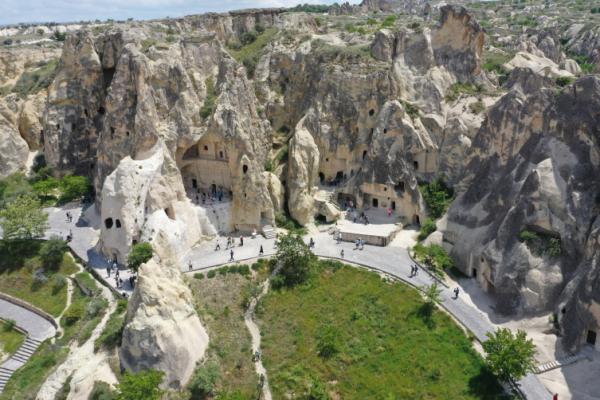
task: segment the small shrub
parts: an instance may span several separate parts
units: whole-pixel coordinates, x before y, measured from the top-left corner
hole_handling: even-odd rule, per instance
[[[218,271],[220,275],[225,276],[227,275],[229,268],[228,266],[224,266],[220,268],[219,267]]]
[[[244,45],[247,45],[255,41],[259,35],[258,31],[253,30],[252,31],[246,32],[241,35],[240,40]]]
[[[93,388],[87,400],[116,400],[116,393],[112,390],[110,385],[108,383],[100,381],[95,381]]]
[[[49,278],[45,273],[44,269],[38,269],[34,272],[33,276],[35,281],[38,283],[42,284],[48,281],[50,279]]]
[[[574,81],[574,79],[570,77],[557,77],[555,80],[555,82],[558,86],[563,87],[572,84]]]
[[[110,317],[101,335],[95,340],[94,345],[96,352],[100,347],[111,348],[117,347],[121,345],[122,335],[126,320],[125,317],[120,316],[116,311]]]
[[[93,298],[88,304],[85,310],[88,315],[93,318],[95,317],[104,309],[105,305],[105,301],[100,298]]]
[[[366,30],[363,28],[361,27],[357,29],[357,32],[364,35],[365,33],[366,35]]]
[[[68,325],[72,325],[79,320],[85,315],[85,311],[83,305],[80,303],[73,303],[65,313],[65,324]]]
[[[55,285],[58,287],[63,287],[67,285],[67,280],[64,276],[60,274],[56,274],[54,278]]]
[[[258,22],[260,23],[256,23],[255,28],[256,31],[260,34],[264,33],[266,30],[266,26],[262,23]]]
[[[228,44],[228,48],[229,47],[234,50],[238,51],[241,50],[244,45],[242,43],[239,39],[237,39]]]
[[[258,64],[260,60],[260,57],[256,54],[252,54],[245,57],[242,62],[244,66],[246,69],[247,75],[249,79],[253,79]]]
[[[368,20],[367,19],[366,24],[371,26],[373,25],[376,25],[377,24],[377,20],[373,18],[372,18]]]
[[[404,109],[411,119],[413,121],[419,117],[419,113],[420,109],[417,105],[409,103],[403,100],[399,100],[402,105],[403,105]]]
[[[200,273],[195,273],[194,276],[195,279],[203,279],[205,277],[204,274]]]
[[[321,27],[322,23],[320,18],[318,17],[316,17],[315,20],[316,25],[319,27]]]
[[[245,276],[250,274],[250,269],[248,265],[245,264],[243,265],[238,266],[238,270],[237,272],[242,275]]]
[[[137,272],[141,264],[148,262],[152,257],[152,245],[149,243],[141,243],[139,244],[133,245],[131,250],[127,256],[127,267]]]
[[[173,36],[167,36],[165,40],[170,43],[177,41],[175,40],[177,39]]]
[[[273,164],[271,159],[267,159],[266,161],[265,159],[265,163],[264,165],[265,171],[272,172],[274,169]]]
[[[344,26],[344,27],[346,30],[347,31],[350,33],[356,32],[356,29],[354,25],[350,23],[349,23]]]
[[[214,103],[217,97],[214,92],[214,82],[212,77],[208,77],[205,81],[206,89],[207,92],[204,105],[200,111],[200,115],[202,118],[206,118],[212,115]]]
[[[425,220],[420,229],[420,233],[416,239],[420,242],[426,239],[429,235],[437,230],[437,228],[435,223],[432,219],[429,219]]]
[[[478,102],[474,102],[469,104],[469,107],[474,114],[484,113],[486,109],[485,105],[483,102],[479,101]]]
[[[341,351],[341,330],[336,326],[333,326],[324,328],[324,333],[321,338],[317,345],[318,354],[322,357],[326,359],[330,358],[337,354]]]
[[[525,230],[519,234],[519,239],[523,242],[527,243],[531,243],[533,241],[538,238],[538,235],[534,232]]]
[[[561,243],[561,240],[558,238],[551,238],[546,248],[547,253],[552,257],[555,258],[561,255],[563,250]]]
[[[440,218],[445,212],[452,200],[453,190],[445,185],[442,175],[440,174],[437,179],[430,184],[422,185],[419,186],[425,201],[426,202],[432,218]]]
[[[208,363],[198,368],[189,386],[190,390],[194,396],[200,397],[201,396],[205,396],[211,394],[213,389],[222,376],[219,365],[215,363]]]
[[[216,275],[216,274],[215,270],[210,270],[207,274],[207,278],[211,279],[215,277]]]
[[[16,321],[15,320],[10,318],[6,318],[5,320],[4,318],[3,329],[5,332],[9,332],[14,329],[16,325]]]

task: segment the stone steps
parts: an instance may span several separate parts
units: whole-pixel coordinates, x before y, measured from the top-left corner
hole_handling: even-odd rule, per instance
[[[542,365],[538,366],[535,373],[538,374],[554,369],[564,366],[569,365],[583,359],[587,358],[587,356],[579,352],[578,354],[564,358],[565,359],[558,360]]]
[[[0,366],[0,393],[2,393],[8,381],[16,369],[9,369],[4,366],[10,362],[11,366],[16,363],[25,364],[31,357],[35,352],[42,342],[31,338],[26,338],[15,354],[12,355],[5,363]]]
[[[264,235],[266,239],[272,239],[276,237],[277,233],[273,226],[271,225],[271,221],[269,221],[265,219],[261,220],[261,228]]]

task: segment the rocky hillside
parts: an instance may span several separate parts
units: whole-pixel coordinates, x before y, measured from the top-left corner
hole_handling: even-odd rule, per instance
[[[437,222],[441,243],[464,273],[476,277],[486,290],[497,295],[499,312],[512,315],[554,310],[564,322],[564,344],[572,348],[588,326],[598,326],[597,260],[598,224],[598,115],[600,82],[593,72],[596,60],[594,29],[565,29],[554,16],[569,5],[527,8],[511,3],[473,3],[469,8],[434,3],[365,1],[354,15],[337,12],[318,16],[281,9],[257,9],[142,22],[127,21],[100,28],[87,26],[68,34],[61,50],[44,48],[2,55],[11,93],[0,100],[0,177],[22,169],[32,150],[42,150],[58,178],[70,173],[92,177],[103,226],[96,249],[123,262],[132,244],[156,239],[158,231],[180,256],[204,236],[234,230],[250,233],[283,212],[301,224],[311,226],[316,217],[334,220],[340,213],[317,188],[318,181],[348,178],[337,200],[351,200],[361,209],[394,208],[404,224],[420,224],[430,215],[418,186],[440,176],[457,194],[446,215]],[[222,189],[229,200],[226,220],[191,205],[198,193]],[[48,83],[43,79],[47,58],[59,57]],[[20,92],[16,83],[30,72],[37,77]]]

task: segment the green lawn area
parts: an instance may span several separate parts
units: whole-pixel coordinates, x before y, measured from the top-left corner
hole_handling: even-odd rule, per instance
[[[217,363],[220,367],[223,378],[217,385],[216,390],[234,392],[239,389],[242,398],[256,398],[258,378],[255,372],[255,367],[252,361],[252,344],[251,336],[244,322],[244,314],[246,309],[242,288],[250,281],[237,273],[228,273],[224,276],[218,272],[214,278],[208,278],[198,279],[188,276],[188,280],[196,302],[196,308],[202,323],[210,338],[210,343],[204,358],[209,362]]]
[[[0,321],[0,354],[10,355],[14,354],[23,341],[25,336],[14,329],[7,331],[5,329],[6,325]]]
[[[421,310],[424,302],[418,291],[402,283],[384,283],[378,274],[351,267],[338,262],[320,261],[316,271],[306,284],[296,288],[270,292],[259,309],[258,320],[262,336],[262,359],[267,370],[274,399],[282,399],[294,392],[297,399],[308,399],[309,383],[319,381],[334,398],[351,399],[490,399],[502,398],[502,388],[489,372],[483,359],[474,349],[462,329],[444,312],[435,311],[429,324],[425,323]],[[332,334],[340,351],[326,359],[318,353],[321,345],[331,343]]]
[[[0,242],[0,281],[0,292],[10,295],[35,305],[55,317],[59,316],[66,306],[67,298],[67,286],[56,286],[54,277],[57,273],[65,276],[78,272],[78,267],[69,255],[65,253],[63,261],[57,270],[46,270],[45,275],[49,278],[45,283],[37,282],[34,278],[34,272],[42,267],[42,263],[37,256],[42,243],[34,242],[10,243]]]

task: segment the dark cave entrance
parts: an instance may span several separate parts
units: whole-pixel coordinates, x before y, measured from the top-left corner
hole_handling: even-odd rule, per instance
[[[114,68],[109,68],[103,69],[103,71],[104,89],[107,90],[110,86],[114,77],[116,70],[115,66]]]
[[[595,331],[589,330],[588,329],[587,339],[586,341],[588,344],[595,345],[596,341],[596,337],[597,335]]]
[[[315,220],[324,223],[328,222],[327,221],[326,217],[322,214],[319,213],[315,214]]]
[[[338,171],[336,174],[336,180],[338,180],[338,181],[343,179],[343,171]]]

